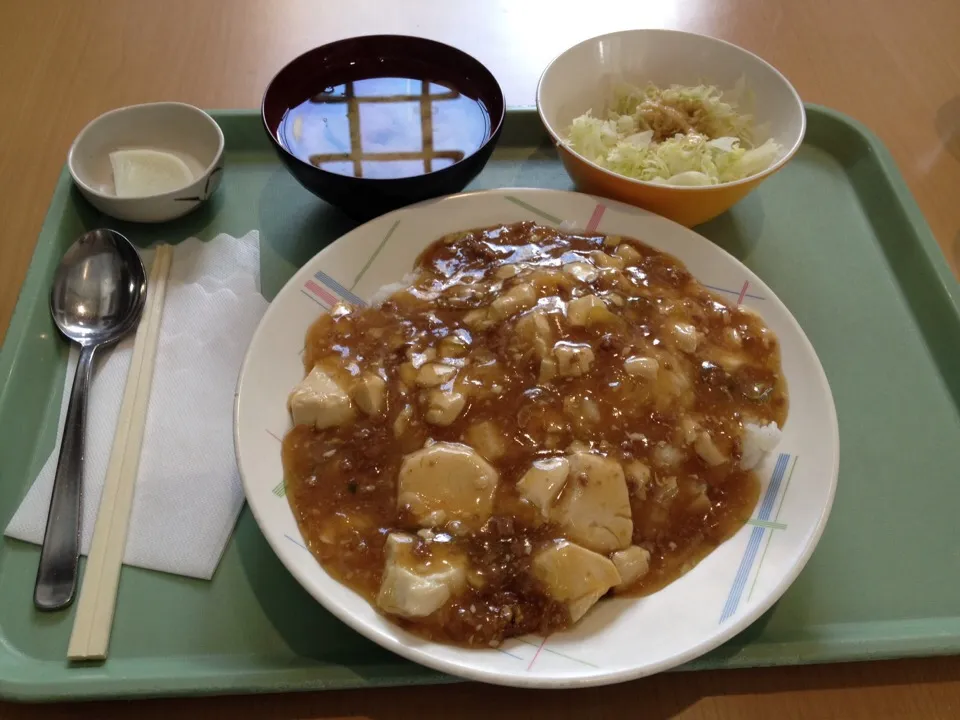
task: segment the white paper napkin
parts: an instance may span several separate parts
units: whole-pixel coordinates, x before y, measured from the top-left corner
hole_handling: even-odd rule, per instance
[[[223,234],[206,243],[191,238],[175,246],[159,338],[155,368],[124,563],[207,580],[212,576],[232,532],[244,498],[235,460],[232,427],[234,390],[243,355],[267,304],[259,292],[259,236],[256,230],[239,239]],[[87,413],[86,452],[83,493],[82,552],[87,554],[99,504],[133,345],[133,334],[97,358]],[[4,533],[11,537],[35,543],[42,542],[59,448],[58,442]],[[78,354],[75,349],[70,356],[60,417],[61,430]],[[145,264],[152,260],[152,251],[143,253]]]

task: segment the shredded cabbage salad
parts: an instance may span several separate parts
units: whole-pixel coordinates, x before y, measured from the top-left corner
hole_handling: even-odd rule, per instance
[[[638,180],[676,186],[702,186],[736,181],[758,173],[770,167],[782,154],[782,147],[770,138],[755,147],[752,116],[739,111],[737,99],[745,93],[741,83],[724,100],[723,93],[713,86],[686,87],[674,85],[662,90],[650,83],[643,89],[624,84],[614,89],[614,101],[603,119],[593,116],[591,110],[573,120],[566,141],[570,148],[587,159],[613,172]]]

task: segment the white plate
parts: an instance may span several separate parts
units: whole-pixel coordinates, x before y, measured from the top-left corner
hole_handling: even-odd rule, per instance
[[[235,411],[235,444],[247,499],[264,536],[293,576],[333,614],[359,632],[388,649],[417,662],[462,677],[499,684],[532,687],[565,687],[599,685],[632,679],[680,665],[720,645],[753,622],[782,595],[806,563],[823,531],[834,497],[839,463],[838,425],[831,393],[818,357],[796,321],[767,285],[736,259],[691,230],[640,209],[576,193],[542,190],[505,189],[446,197],[387,214],[348,233],[309,261],[278,294],[256,330],[240,373]],[[783,367],[790,390],[790,410],[781,445],[758,470],[762,480],[761,498],[753,520],[685,576],[649,598],[604,599],[574,629],[547,638],[529,637],[507,641],[500,649],[471,650],[429,642],[400,629],[348,588],[331,579],[305,547],[283,491],[279,440],[290,427],[285,398],[303,376],[301,353],[307,328],[337,297],[355,301],[372,296],[382,285],[400,280],[426,245],[448,232],[526,220],[626,235],[673,254],[703,283],[759,312],[781,341]]]

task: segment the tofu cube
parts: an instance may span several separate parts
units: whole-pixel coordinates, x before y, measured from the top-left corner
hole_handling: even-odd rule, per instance
[[[634,376],[639,376],[651,380],[655,380],[659,369],[659,362],[654,358],[638,356],[630,356],[624,362],[624,369],[627,374]]]
[[[567,479],[569,471],[569,461],[562,457],[534,461],[531,467],[521,478],[517,484],[517,490],[524,499],[538,509],[544,520],[548,518],[553,505]]]
[[[336,382],[332,376],[318,365],[314,367],[304,380],[294,388],[288,399],[288,407],[295,425],[312,425],[318,429],[324,429],[345,424],[353,420],[354,411],[350,398],[344,389]]]
[[[366,414],[375,417],[381,415],[385,405],[386,383],[380,376],[370,373],[364,375],[355,385],[352,393],[354,402]]]
[[[632,515],[627,485],[623,470],[619,463],[613,459],[589,452],[577,452],[568,456],[569,472],[565,486],[556,505],[551,509],[550,518],[562,527],[567,537],[589,549],[604,553],[625,548],[630,545],[633,530]]]
[[[471,528],[478,528],[492,515],[494,495],[499,481],[498,472],[469,446],[458,443],[438,442],[407,455],[402,462],[398,476],[398,507],[407,507],[421,527],[433,527],[456,519]]]
[[[632,546],[623,550],[615,552],[610,557],[620,576],[620,580],[615,589],[619,591],[624,591],[648,573],[650,565],[650,552],[644,548],[637,546]]]
[[[535,305],[538,299],[536,291],[532,285],[525,283],[516,285],[492,302],[489,309],[491,317],[496,321],[501,321],[521,312],[529,309]]]
[[[595,603],[614,586],[620,583],[620,577],[615,565],[610,559],[566,540],[561,540],[534,555],[532,563],[533,574],[543,585],[553,599],[566,605],[572,622],[578,622]]]
[[[465,406],[466,398],[462,393],[451,390],[431,390],[426,394],[427,406],[425,414],[426,421],[436,426],[447,426],[453,423]]]
[[[554,353],[557,363],[557,370],[561,376],[578,377],[587,373],[595,357],[592,349],[589,345],[562,341],[554,345]]]
[[[598,296],[590,294],[571,300],[567,306],[567,318],[570,324],[575,327],[583,327],[593,324],[613,320],[615,316],[609,311],[605,303]]]
[[[385,612],[409,618],[425,617],[440,609],[453,595],[465,587],[465,571],[462,563],[449,558],[441,560],[431,558],[429,571],[424,568],[425,563],[413,556],[413,549],[418,541],[414,536],[402,533],[393,533],[388,536],[386,546],[386,562],[376,603]]]

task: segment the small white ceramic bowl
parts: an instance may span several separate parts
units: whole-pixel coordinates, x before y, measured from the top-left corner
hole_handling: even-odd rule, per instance
[[[208,114],[191,105],[177,102],[159,102],[125,107],[107,112],[90,122],[78,135],[68,153],[68,169],[79,190],[89,202],[102,212],[117,219],[150,223],[169,221],[192,211],[209,198],[220,184],[223,166],[224,136],[219,126]],[[146,148],[170,152],[184,161],[195,179],[191,183],[171,192],[141,197],[116,197],[109,155],[113,150]]]

